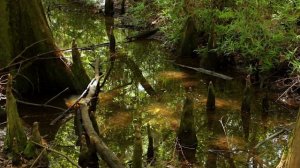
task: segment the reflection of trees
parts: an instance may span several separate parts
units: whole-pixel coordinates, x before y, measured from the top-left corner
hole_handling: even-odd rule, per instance
[[[230,168],[235,168],[235,165],[230,152],[228,138],[225,132],[223,131],[226,131],[223,125],[222,117],[218,116],[219,115],[216,111],[215,106],[215,93],[213,84],[210,81],[208,88],[208,93],[206,105],[206,109],[208,130],[213,132],[212,133],[212,137],[208,138],[213,141],[209,143],[208,148],[208,150],[209,148],[205,167],[209,168],[213,168],[217,167],[217,160],[219,154],[223,155],[228,162]],[[226,140],[226,145],[220,146],[217,145],[218,141],[225,136]]]
[[[105,25],[102,18],[96,16],[91,14],[79,12],[74,12],[60,11],[56,9],[51,11],[51,18],[52,22],[50,22],[50,26],[53,31],[53,33],[55,40],[59,45],[61,47],[69,47],[69,44],[71,44],[73,38],[75,38],[79,46],[91,44],[97,44],[102,42],[106,42],[105,29]],[[71,5],[69,8],[78,8]]]
[[[215,168],[217,164],[218,157],[219,157],[223,156],[227,161],[230,168],[235,168],[234,160],[233,160],[232,156],[231,151],[229,148],[229,143],[226,139],[226,143],[221,146],[220,147],[221,142],[220,144],[221,139],[226,138],[228,138],[226,134],[225,134],[222,126],[220,122],[219,122],[221,118],[217,115],[220,115],[211,111],[207,111],[207,115],[209,126],[208,130],[212,130],[212,136],[209,138],[208,153],[205,167],[210,168]]]
[[[178,81],[157,81],[157,73],[166,70],[173,70],[172,65],[163,60],[164,54],[158,43],[141,41],[137,43],[123,44],[118,47],[127,55],[125,58],[117,59],[106,84],[105,90],[109,90],[125,84],[134,81],[133,85],[126,87],[126,90],[122,88],[118,91],[118,94],[114,94],[112,100],[108,105],[103,107],[100,100],[101,113],[100,120],[106,120],[102,127],[107,131],[103,133],[105,140],[109,142],[112,149],[119,152],[124,157],[124,161],[130,160],[133,152],[132,148],[134,130],[130,124],[111,129],[105,127],[110,123],[109,117],[122,115],[119,112],[125,111],[129,116],[133,115],[131,109],[136,109],[137,104],[145,105],[151,103],[148,98],[147,94],[138,87],[137,83],[141,83],[145,91],[150,95],[155,95],[155,91],[159,91],[161,87],[165,92],[162,98],[162,102],[175,109],[179,107],[178,105],[182,99],[183,89]],[[54,34],[58,37],[66,38],[70,41],[67,43],[62,41],[60,43],[69,44],[72,37],[78,37],[78,44],[97,43],[107,41],[107,33],[110,29],[105,29],[103,22],[94,20],[94,18],[85,17],[86,14],[64,13],[62,14],[57,14],[61,21],[56,23],[57,29],[62,35]],[[170,153],[170,147],[174,141],[174,132],[169,131],[174,128],[165,128],[164,130],[159,129],[158,134],[164,135],[166,131],[170,135],[165,137],[163,144],[160,148],[162,154],[157,155],[158,159],[166,160]],[[207,112],[207,116],[209,124],[209,130],[212,130],[213,136],[208,140],[214,140],[225,135],[218,121],[220,117],[212,112]],[[216,152],[221,149],[218,145],[213,144],[208,146],[209,150],[207,165],[220,165],[221,163],[216,161],[221,157],[225,156],[226,150],[228,151],[228,147],[225,149],[222,148],[225,152]],[[230,113],[229,110],[225,112],[233,116],[229,128],[231,132],[240,132],[236,130],[239,126],[239,113]],[[195,113],[197,126],[203,125],[205,113]],[[230,91],[237,88],[237,83],[233,83],[231,88],[226,86],[225,90]],[[103,62],[102,69],[108,69],[110,63]],[[123,37],[116,29],[115,34],[117,40]],[[142,114],[143,119],[147,117],[153,117],[144,112]],[[67,15],[73,19],[64,21],[63,18]],[[229,94],[230,99],[234,99],[239,96]],[[196,134],[201,135],[203,130],[199,129]],[[200,108],[193,109],[198,112],[202,112]],[[207,142],[205,138],[204,144],[201,140],[202,146]],[[106,28],[110,28],[109,24],[106,24]],[[57,25],[62,23],[62,28]],[[146,134],[142,129],[141,134]],[[198,157],[203,157],[201,152]],[[198,138],[204,138],[199,135]],[[71,24],[65,24],[68,23],[75,22]],[[168,119],[164,119],[168,123]],[[240,92],[240,89],[235,92]],[[136,99],[140,100],[138,103]],[[203,136],[210,136],[208,134]],[[93,55],[99,55],[97,53]],[[197,86],[201,88],[203,86]]]
[[[251,84],[250,77],[249,74],[246,80],[246,87],[245,87],[242,101],[241,110],[241,117],[243,129],[246,141],[247,140],[248,140],[249,135],[249,131],[251,115],[250,111],[251,105],[251,91],[250,86]]]
[[[193,99],[187,96],[185,101],[184,103],[183,110],[181,115],[180,126],[177,133],[178,142],[176,142],[177,150],[178,150],[179,160],[183,162],[193,163],[195,162],[195,158],[196,150],[198,143],[196,135],[196,133],[194,121],[194,108]]]

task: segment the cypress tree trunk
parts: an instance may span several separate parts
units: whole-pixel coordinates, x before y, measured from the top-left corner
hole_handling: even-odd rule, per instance
[[[7,132],[5,140],[5,148],[8,152],[12,152],[18,154],[22,152],[25,148],[27,143],[27,138],[24,130],[18,113],[16,101],[12,93],[12,76],[10,75],[9,74],[6,92],[6,98],[7,96],[6,103],[7,123]]]
[[[79,93],[81,89],[74,87],[75,77],[65,62],[65,61],[54,42],[51,31],[48,24],[41,1],[42,0],[33,0],[29,1],[23,0],[0,0],[0,8],[1,12],[0,23],[0,35],[1,39],[0,44],[0,73],[6,72],[10,70],[19,70],[16,76],[16,84],[15,88],[23,95],[30,93],[44,92],[49,91],[65,89],[68,86],[72,91],[77,90]]]
[[[114,14],[114,1],[112,0],[105,0],[105,11],[104,11],[106,16],[113,16]]]
[[[140,121],[137,121],[137,122],[134,127],[135,127],[134,145],[133,157],[132,159],[133,165],[132,163],[132,168],[141,168],[143,167],[142,164],[143,151],[142,146],[142,138],[141,129],[141,125]],[[140,120],[140,118],[136,119],[139,120]]]
[[[292,135],[291,136],[288,151],[285,155],[284,153],[282,160],[277,167],[278,168],[295,168],[299,167],[300,163],[300,157],[299,159],[300,151],[300,130],[300,113],[298,112],[297,122],[296,122],[294,130]]]
[[[241,110],[241,116],[243,129],[246,141],[247,139],[248,141],[249,133],[250,124],[251,114],[251,103],[252,99],[251,92],[251,86],[250,75],[248,75],[246,79],[246,87],[245,87],[242,101]]]

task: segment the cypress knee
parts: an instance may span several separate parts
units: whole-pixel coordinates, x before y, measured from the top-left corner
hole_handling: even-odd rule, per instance
[[[187,97],[184,103],[184,105],[181,118],[180,125],[177,135],[178,141],[177,148],[179,156],[179,160],[184,163],[188,162],[189,163],[194,163],[196,158],[195,157],[197,145],[198,144],[196,134],[195,126],[194,122],[193,101],[191,98]]]
[[[11,75],[8,75],[8,79],[6,91],[6,109],[5,109],[7,116],[7,133],[5,139],[5,148],[8,152],[12,152],[15,147],[15,151],[22,152],[26,146],[27,140],[27,138],[18,113],[16,101],[12,93],[12,80],[13,80]]]
[[[215,94],[214,87],[212,81],[210,81],[209,84],[208,89],[208,93],[206,105],[206,109],[211,111],[214,110],[215,110]]]
[[[246,141],[248,139],[249,135],[250,119],[251,115],[250,111],[251,101],[251,82],[250,75],[248,75],[246,79],[246,86],[244,90],[242,102],[241,109],[241,116],[243,129]]]
[[[148,142],[147,158],[147,163],[151,165],[153,165],[155,161],[155,156],[154,158],[155,154],[154,152],[153,137],[151,131],[150,125],[147,125]]]

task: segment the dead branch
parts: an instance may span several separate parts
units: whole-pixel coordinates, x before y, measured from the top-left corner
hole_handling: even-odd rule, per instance
[[[40,153],[36,159],[34,161],[30,167],[30,168],[34,168],[33,167],[36,163],[41,157],[43,154],[47,149],[45,147]]]
[[[49,103],[58,97],[63,93],[67,91],[68,90],[70,89],[68,88],[65,89],[50,99],[46,102],[45,101],[44,105],[50,104]]]
[[[15,60],[19,58],[29,49],[35,45],[42,42],[46,41],[48,39],[42,39],[42,40],[35,42],[30,45],[26,47],[24,47],[26,48],[22,51],[13,59],[12,60],[8,65],[11,65]]]
[[[124,167],[119,160],[115,154],[109,150],[109,149],[97,134],[93,127],[92,121],[90,119],[88,110],[88,106],[86,104],[81,106],[81,111],[83,123],[83,125],[90,139],[91,143],[95,145],[97,151],[103,160],[107,163],[109,167],[114,168],[124,168]]]
[[[99,85],[100,76],[99,75],[99,71],[95,70],[96,74],[95,75],[94,81],[90,85],[88,93],[84,99],[84,100],[80,107],[82,118],[82,122],[85,130],[89,138],[90,142],[90,144],[95,145],[96,150],[103,160],[107,163],[109,167],[114,168],[122,168],[124,167],[121,163],[117,157],[106,145],[99,136],[99,135],[95,129],[98,129],[92,121],[91,118],[91,113],[94,112],[96,103],[98,99],[98,94],[100,90]],[[98,63],[99,59],[97,59],[95,69],[98,69]]]
[[[67,159],[70,163],[78,168],[82,168],[74,162],[74,161],[64,154],[56,150],[44,145],[37,143],[33,141],[29,141],[36,145],[44,148],[48,151],[50,151],[62,156]]]
[[[34,106],[41,107],[51,108],[62,111],[65,111],[65,109],[58,107],[50,105],[44,104],[38,104],[24,101],[20,100],[16,100],[16,102],[23,104]]]
[[[104,78],[102,84],[101,82],[100,88],[104,87],[105,84],[108,78],[111,73],[112,70],[114,66],[114,61],[111,61],[110,67],[109,68]]]
[[[68,112],[74,108],[76,104],[78,104],[83,97],[85,97],[88,92],[89,89],[91,85],[94,81],[95,79],[93,78],[87,87],[86,90],[83,91],[83,92],[77,99],[73,104],[72,106],[71,106],[60,115],[52,121],[51,121],[50,125],[54,125],[57,121],[63,118]]]
[[[233,78],[229,76],[222,74],[209,70],[202,68],[198,67],[200,68],[196,68],[180,64],[174,63],[175,65],[185,68],[191,69],[196,71],[199,72],[209,75],[210,75],[226,80],[232,80]]]
[[[266,139],[258,143],[254,148],[255,149],[259,148],[259,147],[268,141],[273,140],[271,139],[275,138],[280,135],[288,131],[291,131],[289,129],[285,128],[284,128],[279,131],[266,138]]]

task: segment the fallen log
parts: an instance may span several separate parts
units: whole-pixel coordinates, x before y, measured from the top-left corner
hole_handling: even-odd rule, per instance
[[[96,106],[95,102],[97,102],[98,98],[98,94],[100,90],[99,87],[99,82],[100,78],[98,68],[98,60],[97,58],[97,63],[95,69],[95,76],[94,81],[90,83],[90,87],[89,88],[88,93],[84,99],[83,103],[80,104],[80,108],[82,120],[82,123],[89,140],[89,143],[95,147],[97,152],[100,156],[107,164],[109,167],[114,168],[124,168],[124,167],[117,157],[106,145],[99,136],[98,128],[97,123],[95,126],[95,120],[93,123],[92,119]]]
[[[96,131],[95,131],[91,120],[90,119],[89,113],[88,110],[88,106],[85,104],[81,106],[81,112],[83,123],[83,125],[88,136],[89,136],[90,142],[92,144],[94,144],[97,151],[101,158],[107,163],[109,167],[114,168],[124,168],[124,167],[121,163],[117,157],[106,145],[101,139],[98,135]]]
[[[129,42],[137,40],[145,39],[155,34],[155,33],[159,31],[159,28],[157,28],[153,29],[144,31],[141,32],[136,35],[129,37],[126,38],[128,42]]]
[[[209,75],[210,75],[226,80],[232,80],[233,78],[229,76],[222,74],[209,70],[202,68],[199,67],[199,68],[192,67],[180,64],[175,63],[175,65],[177,65],[181,67],[191,69],[196,71],[199,72]]]

